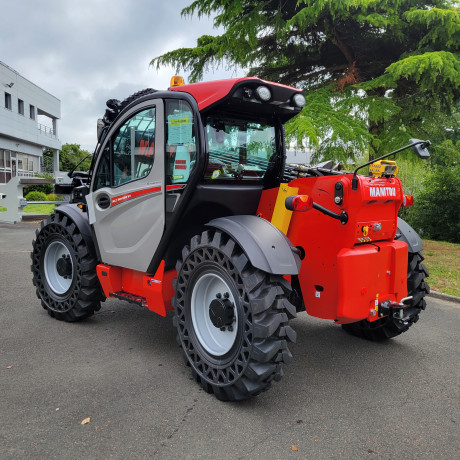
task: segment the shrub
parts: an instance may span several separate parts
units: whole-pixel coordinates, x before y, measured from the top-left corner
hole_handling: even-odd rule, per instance
[[[53,193],[53,188],[54,188],[53,184],[40,184],[36,185],[31,185],[24,188],[24,196],[26,196],[31,192],[35,191],[44,193],[46,195],[52,193]]]
[[[59,199],[58,195],[57,195],[53,193],[49,193],[47,196],[47,200],[50,201],[58,201]]]
[[[26,201],[47,201],[47,197],[45,193],[37,191],[30,191],[25,197]]]
[[[455,145],[450,141],[445,141],[437,150],[432,161],[434,165],[421,184],[420,190],[417,194],[414,205],[406,216],[410,225],[425,238],[456,243],[460,243],[460,201],[460,164],[458,160],[458,153],[460,149],[460,142]]]

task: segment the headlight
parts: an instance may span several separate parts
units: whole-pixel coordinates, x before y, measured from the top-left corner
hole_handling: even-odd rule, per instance
[[[271,98],[271,92],[269,88],[264,86],[260,86],[256,88],[255,92],[258,99],[264,102],[268,102]]]
[[[303,94],[298,93],[294,95],[292,99],[295,106],[299,107],[300,108],[304,107],[306,103],[306,100]]]

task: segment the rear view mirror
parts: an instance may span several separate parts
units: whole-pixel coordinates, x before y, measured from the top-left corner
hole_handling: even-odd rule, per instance
[[[430,158],[430,155],[428,149],[429,144],[430,146],[430,141],[422,141],[418,139],[411,139],[409,140],[412,145],[411,145],[414,152],[418,157],[422,159],[426,159]]]
[[[97,122],[97,139],[98,143],[100,141],[104,126],[105,126],[105,124],[102,119],[98,119]]]

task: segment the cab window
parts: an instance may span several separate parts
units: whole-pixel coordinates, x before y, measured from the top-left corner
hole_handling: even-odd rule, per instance
[[[155,153],[155,106],[137,113],[128,120],[116,131],[107,144],[101,154],[97,168],[94,183],[94,191],[103,187],[116,187],[147,176],[150,172],[154,163]]]
[[[123,124],[115,134],[112,141],[113,155],[113,186],[115,187],[144,177],[149,174],[154,162],[155,152],[155,107],[140,111]]]
[[[110,187],[112,182],[111,180],[110,165],[110,144],[107,144],[102,153],[100,158],[95,177],[94,190],[97,190],[104,187]]]
[[[276,157],[276,142],[274,126],[250,121],[244,119],[232,118],[217,115],[206,118],[206,130],[208,142],[209,156],[208,165],[205,174],[205,181],[231,181],[258,182],[262,180]]]
[[[191,106],[185,101],[181,100],[169,100],[166,104],[166,180],[167,184],[186,184],[195,165],[196,161],[196,140],[194,119]]]

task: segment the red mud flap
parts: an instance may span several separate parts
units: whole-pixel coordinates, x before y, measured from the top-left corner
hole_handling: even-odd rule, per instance
[[[394,309],[393,305],[398,305],[407,295],[407,275],[408,253],[407,244],[398,241],[359,245],[351,249],[344,249],[340,251],[337,259],[338,277],[338,295],[337,322],[343,324],[355,322],[365,319],[372,321],[379,319],[377,312],[380,305],[388,305],[390,310]]]

